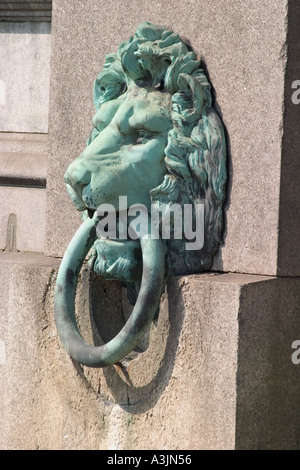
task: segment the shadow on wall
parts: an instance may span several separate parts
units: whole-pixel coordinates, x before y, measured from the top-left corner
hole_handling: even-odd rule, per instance
[[[159,316],[134,352],[125,358],[121,363],[103,369],[97,374],[103,374],[111,397],[108,401],[116,403],[129,413],[136,414],[144,413],[155,405],[168,385],[173,372],[185,311],[181,289],[178,289],[178,281],[173,278],[168,281],[167,292],[162,297]],[[125,296],[125,290],[117,281],[106,281],[86,270],[83,276],[83,290],[89,285],[90,320],[93,339],[95,345],[100,345],[108,341],[115,336],[125,323],[131,308]],[[88,370],[74,361],[75,366],[82,377],[92,386]],[[92,383],[95,394],[99,392]]]
[[[228,232],[227,223],[227,219],[226,215],[230,207],[231,203],[232,178],[233,172],[231,153],[231,147],[229,134],[226,126],[223,119],[223,114],[219,105],[217,98],[217,93],[215,89],[212,84],[208,70],[205,62],[202,58],[200,65],[203,69],[206,76],[211,87],[212,100],[212,104],[221,119],[225,135],[227,150],[227,158],[226,162],[227,168],[226,196],[223,207],[224,227],[223,232],[223,246],[225,243],[226,237]],[[220,249],[222,245],[221,245],[215,257],[215,262],[217,259],[217,270],[222,272],[223,268],[222,253]]]

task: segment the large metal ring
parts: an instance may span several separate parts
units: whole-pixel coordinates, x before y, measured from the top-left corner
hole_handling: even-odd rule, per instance
[[[119,361],[132,351],[148,329],[157,310],[161,294],[165,271],[165,246],[163,240],[148,237],[140,239],[143,262],[143,269],[141,285],[137,300],[131,315],[125,325],[115,337],[107,343],[101,346],[92,346],[86,343],[79,331],[75,316],[75,299],[79,273],[85,258],[97,237],[96,230],[97,218],[88,219],[81,225],[68,246],[59,269],[55,292],[55,317],[58,334],[63,346],[71,357],[82,365],[93,367],[104,367]]]

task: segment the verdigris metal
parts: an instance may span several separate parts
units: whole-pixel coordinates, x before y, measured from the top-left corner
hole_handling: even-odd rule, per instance
[[[105,345],[97,347],[91,346],[85,343],[77,327],[75,315],[75,298],[79,272],[83,262],[96,237],[96,227],[95,220],[87,218],[79,229],[69,245],[60,267],[57,280],[55,299],[56,324],[63,345],[72,358],[84,365],[98,367],[104,367],[110,364],[117,362],[131,352],[147,330],[156,312],[158,295],[161,291],[164,279],[165,247],[161,239],[155,240],[150,238],[141,240],[141,245],[143,256],[143,275],[138,298],[133,311],[128,321],[118,335]]]
[[[212,105],[210,86],[195,53],[173,32],[149,23],[141,23],[133,37],[121,44],[117,54],[107,54],[103,71],[97,77],[94,88],[94,100],[96,111],[86,149],[69,167],[65,176],[68,191],[77,209],[82,212],[85,221],[69,245],[59,270],[55,298],[55,311],[58,333],[68,353],[77,361],[88,366],[101,367],[117,362],[132,350],[148,328],[157,310],[166,279],[169,275],[195,273],[210,269],[213,257],[222,239],[226,176],[226,145],[222,123]],[[76,324],[74,303],[79,271],[86,255],[93,248],[93,264],[96,272],[110,279],[117,279],[136,285],[138,294],[134,310],[125,326],[115,338],[105,345],[97,347],[87,345],[82,338]],[[204,243],[199,249],[187,250],[185,234],[180,238],[175,236],[176,229],[174,220],[170,218],[170,237],[154,239],[149,235],[138,240],[121,237],[114,240],[105,237],[97,238],[98,208],[106,204],[116,209],[120,229],[123,214],[130,226],[130,207],[142,205],[150,213],[153,208],[159,209],[163,203],[168,210],[176,203],[182,208],[193,207],[192,221],[196,225],[196,206],[204,203]]]

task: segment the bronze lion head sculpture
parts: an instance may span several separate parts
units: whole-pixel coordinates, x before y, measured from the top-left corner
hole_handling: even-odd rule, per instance
[[[107,54],[103,70],[96,79],[94,89],[95,114],[93,118],[93,128],[88,139],[86,148],[69,167],[65,175],[68,191],[76,207],[86,220],[68,249],[67,261],[63,261],[58,280],[56,298],[56,318],[59,334],[65,347],[72,357],[84,364],[100,367],[116,362],[131,350],[144,333],[154,316],[165,281],[169,275],[195,273],[210,269],[214,255],[222,239],[223,225],[223,206],[226,188],[226,145],[223,126],[213,106],[210,85],[195,53],[173,32],[149,23],[141,23],[134,36],[120,45],[117,54]],[[97,273],[112,278],[136,284],[138,293],[136,305],[130,318],[119,334],[106,345],[95,347],[84,344],[75,322],[74,299],[70,299],[70,289],[74,291],[80,266],[92,245],[95,253],[94,268]],[[151,231],[154,215],[155,219],[156,237]],[[115,230],[105,230],[110,222],[115,224]],[[138,210],[140,219],[133,220]],[[148,228],[141,231],[142,224]]]

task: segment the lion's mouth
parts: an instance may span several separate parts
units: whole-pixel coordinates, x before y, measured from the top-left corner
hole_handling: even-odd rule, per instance
[[[87,208],[88,217],[91,219],[93,219],[94,215],[96,211],[93,209]]]
[[[90,208],[86,206],[83,212],[87,215],[89,219],[97,219],[97,235],[99,239],[104,239],[108,241],[121,242],[121,243],[132,242],[136,243],[139,247],[138,234],[134,234],[134,231],[129,229],[129,220],[128,211],[126,214],[126,218],[128,218],[126,230],[124,231],[123,221],[120,221],[120,214],[117,210],[114,214],[115,217],[112,225],[106,221],[107,214],[99,214],[97,210]]]

